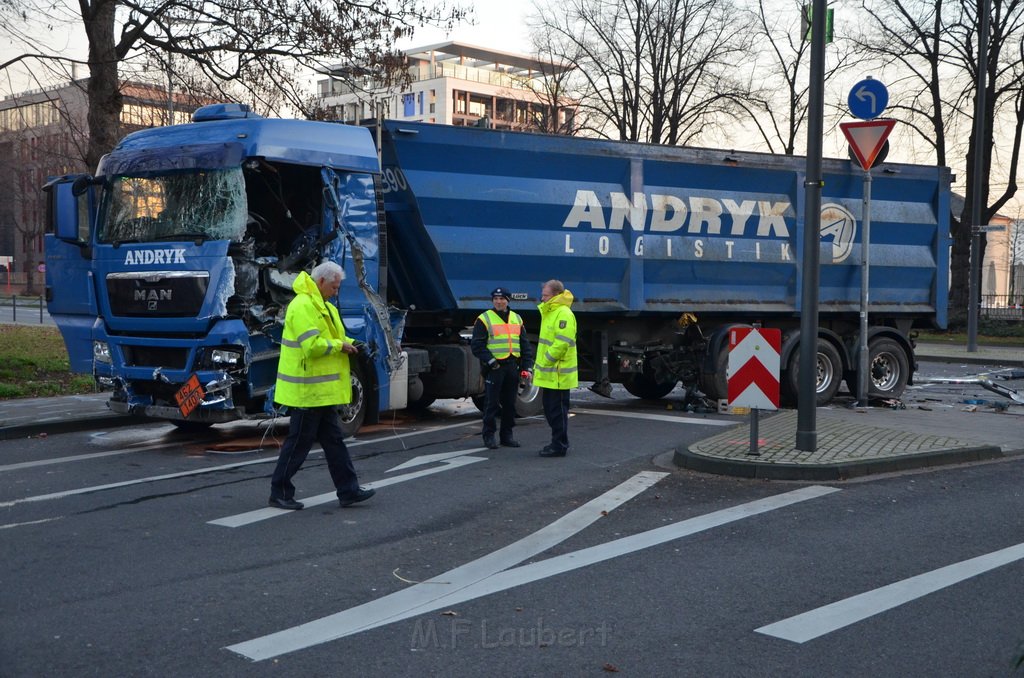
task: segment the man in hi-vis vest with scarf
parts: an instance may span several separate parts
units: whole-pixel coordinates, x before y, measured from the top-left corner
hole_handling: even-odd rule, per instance
[[[474,324],[471,346],[472,354],[480,360],[485,381],[485,402],[482,434],[485,447],[497,450],[499,443],[494,434],[499,431],[496,421],[500,410],[500,446],[519,447],[520,443],[512,436],[515,423],[515,405],[520,377],[529,378],[533,360],[533,349],[525,332],[522,318],[508,307],[511,295],[506,289],[499,287],[491,292],[493,308],[481,314]]]
[[[540,451],[541,457],[564,457],[569,450],[568,429],[568,415],[570,403],[570,390],[578,387],[578,372],[576,338],[577,323],[571,308],[574,298],[561,281],[552,279],[542,285],[541,302],[538,306],[541,314],[541,323],[533,384],[541,389],[544,412],[551,429],[551,443]]]
[[[349,356],[359,350],[347,336],[337,308],[326,299],[336,297],[344,276],[343,270],[335,262],[324,262],[315,267],[310,274],[301,271],[293,284],[296,296],[288,305],[283,333],[274,401],[291,409],[289,433],[282,446],[271,484],[270,506],[291,510],[303,509],[303,504],[294,499],[295,488],[291,481],[305,460],[314,441],[321,444],[341,507],[369,499],[376,491],[361,488],[343,437],[337,406],[352,402]]]

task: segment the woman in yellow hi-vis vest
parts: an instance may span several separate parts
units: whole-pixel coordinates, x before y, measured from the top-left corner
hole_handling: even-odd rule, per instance
[[[564,457],[570,447],[567,432],[570,390],[578,386],[576,335],[576,320],[571,308],[574,298],[561,281],[550,280],[543,285],[539,307],[542,318],[535,363],[534,385],[541,388],[545,416],[551,428],[551,443],[540,451],[540,457]]]
[[[347,336],[337,308],[326,299],[337,296],[344,273],[335,262],[324,262],[313,269],[311,274],[301,272],[293,284],[296,296],[288,305],[282,337],[274,401],[290,408],[290,427],[272,477],[269,504],[277,508],[292,510],[302,509],[304,505],[294,499],[295,488],[291,481],[305,460],[315,440],[321,444],[341,507],[369,499],[376,491],[359,487],[356,473],[344,442],[337,406],[351,402],[349,355],[358,353],[354,343]]]
[[[485,446],[491,449],[500,447],[494,435],[498,431],[497,420],[500,411],[500,446],[519,447],[520,443],[514,439],[512,430],[515,425],[515,405],[520,375],[528,378],[533,359],[533,348],[525,333],[522,318],[508,307],[511,296],[506,289],[499,287],[491,292],[493,308],[481,314],[474,324],[471,346],[472,354],[480,360],[485,381],[485,402],[482,433]]]

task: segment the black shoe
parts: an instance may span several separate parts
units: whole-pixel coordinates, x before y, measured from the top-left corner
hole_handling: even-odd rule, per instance
[[[499,449],[499,444],[493,436],[484,436],[483,442],[486,448],[491,449]]]
[[[567,450],[557,450],[549,445],[543,448],[539,453],[539,456],[544,457],[562,457],[566,456]]]
[[[516,439],[511,438],[501,440],[501,445],[506,447],[510,447],[517,448],[522,446]]]
[[[375,490],[373,489],[359,487],[357,491],[339,496],[339,503],[341,507],[347,507],[353,504],[365,501],[375,495]]]
[[[282,499],[271,497],[268,502],[270,506],[281,509],[290,510],[300,510],[304,508],[304,504],[293,499]]]

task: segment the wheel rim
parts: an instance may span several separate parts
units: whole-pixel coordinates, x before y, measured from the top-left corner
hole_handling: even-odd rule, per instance
[[[532,380],[524,385],[520,385],[517,391],[517,397],[519,401],[526,403],[531,403],[538,397],[540,389],[533,384]]]
[[[892,390],[899,381],[901,376],[900,371],[900,366],[898,360],[894,354],[890,352],[881,352],[873,357],[870,371],[872,382],[876,390],[883,392]]]
[[[835,372],[835,368],[831,361],[823,353],[818,353],[816,364],[817,373],[816,378],[816,389],[818,393],[826,391],[831,385],[834,379]]]
[[[353,374],[351,378],[352,399],[350,403],[342,405],[340,410],[342,424],[350,424],[356,419],[363,405],[364,391],[361,381]]]

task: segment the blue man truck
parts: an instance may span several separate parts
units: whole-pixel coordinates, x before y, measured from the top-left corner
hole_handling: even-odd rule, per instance
[[[561,278],[576,297],[581,378],[605,395],[616,382],[638,398],[662,398],[679,384],[717,400],[726,396],[727,329],[754,323],[783,330],[782,392],[796,398],[803,246],[804,163],[801,158],[708,149],[671,147],[395,121],[369,128],[322,122],[261,118],[240,105],[220,104],[198,110],[190,124],[134,132],[102,159],[94,176],[64,176],[51,181],[46,277],[48,308],[65,338],[73,370],[94,374],[116,412],[168,419],[185,428],[271,414],[282,321],[295,275],[328,258],[341,264],[347,276],[336,302],[349,332],[364,345],[352,372],[354,401],[343,413],[349,432],[391,410],[429,405],[436,398],[478,396],[482,390],[479,367],[469,350],[465,329],[490,305],[489,290],[498,285],[508,288],[530,331],[540,327],[535,307],[543,280]],[[876,171],[872,204],[869,353],[869,389],[875,397],[898,397],[913,377],[913,327],[945,327],[948,281],[950,172],[940,167],[888,164]],[[854,389],[857,382],[862,242],[862,173],[845,160],[826,160],[821,218],[820,327],[817,342],[817,401],[830,401],[844,380]],[[536,390],[526,384],[520,398],[521,415],[538,411]]]

